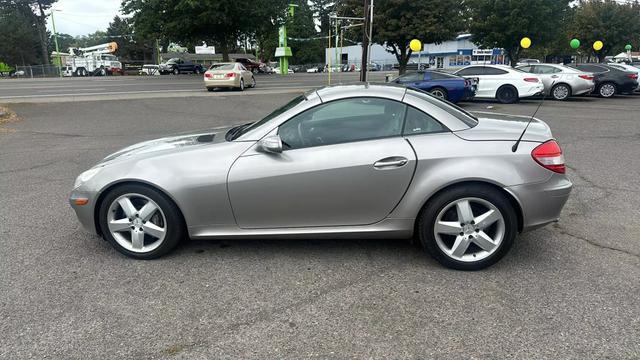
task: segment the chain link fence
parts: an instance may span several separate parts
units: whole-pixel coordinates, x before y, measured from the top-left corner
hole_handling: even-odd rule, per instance
[[[39,65],[19,66],[15,66],[15,71],[12,77],[25,78],[35,78],[56,77],[60,77],[60,69],[57,65],[52,64],[48,65]]]

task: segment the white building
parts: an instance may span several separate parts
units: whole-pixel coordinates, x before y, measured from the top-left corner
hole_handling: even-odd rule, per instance
[[[471,41],[471,34],[464,34],[458,36],[456,40],[448,41],[438,44],[424,44],[422,52],[416,53],[412,53],[409,63],[429,63],[431,68],[450,69],[454,69],[473,64],[504,64],[508,62],[502,49],[481,49]],[[327,64],[361,64],[362,48],[359,44],[351,46],[325,49],[325,60]],[[371,47],[371,61],[382,66],[386,69],[390,69],[397,61],[396,56],[386,51],[386,47],[375,43]]]

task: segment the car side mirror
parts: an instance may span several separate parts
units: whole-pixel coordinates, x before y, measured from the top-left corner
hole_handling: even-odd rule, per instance
[[[258,146],[258,150],[267,153],[279,154],[283,152],[283,147],[282,142],[280,136],[276,134],[277,135],[271,135],[264,138],[259,141]]]

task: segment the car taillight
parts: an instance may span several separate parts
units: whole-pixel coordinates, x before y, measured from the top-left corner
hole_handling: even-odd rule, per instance
[[[212,78],[213,76],[211,73],[207,72],[205,72],[204,77],[207,78]]]
[[[527,82],[538,83],[539,81],[539,79],[537,78],[524,78],[524,81]]]
[[[637,80],[638,78],[638,74],[627,74],[627,77],[633,80]]]
[[[228,73],[224,76],[227,77],[231,78],[236,76],[236,74],[232,72],[230,73]]]
[[[595,77],[591,75],[577,75],[581,78],[585,80],[592,81],[596,78]]]
[[[542,166],[547,169],[557,173],[564,174],[566,171],[564,157],[561,149],[558,143],[554,140],[550,140],[538,146],[532,151],[531,155],[534,160]]]

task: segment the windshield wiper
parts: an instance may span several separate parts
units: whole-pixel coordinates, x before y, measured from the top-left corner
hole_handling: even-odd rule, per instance
[[[243,130],[254,123],[248,123],[234,127],[229,130],[225,136],[226,141],[232,141],[234,140],[242,134],[242,130]]]

